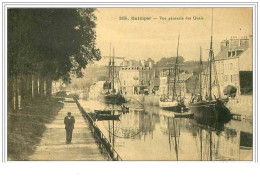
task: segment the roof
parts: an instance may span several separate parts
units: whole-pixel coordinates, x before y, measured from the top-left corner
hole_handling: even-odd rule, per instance
[[[191,74],[179,74],[179,81],[184,82],[188,80],[189,78],[193,76],[192,72]],[[170,81],[173,81],[173,77],[169,78],[172,80]]]
[[[188,80],[189,78],[193,76],[192,72],[191,74],[179,74],[179,80],[184,81]]]
[[[224,47],[215,57],[215,60],[217,60],[230,59],[237,58],[243,54],[248,48],[249,47],[247,47],[243,45],[244,46],[240,46],[236,48],[230,49],[230,47],[228,46]],[[238,50],[243,50],[243,52],[238,55],[237,56],[237,52],[235,55],[236,56],[228,57],[228,52],[231,51],[236,51]]]
[[[227,60],[237,58],[239,58],[239,71],[252,71],[253,69],[252,48],[244,45],[239,47],[231,49],[227,46],[220,52],[219,52],[215,58],[216,61],[221,60]],[[228,57],[228,51],[236,51],[238,50],[243,50],[243,52],[242,52],[237,55],[237,53],[232,57]]]

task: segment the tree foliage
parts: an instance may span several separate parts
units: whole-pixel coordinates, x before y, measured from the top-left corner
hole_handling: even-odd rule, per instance
[[[85,68],[87,64],[91,63],[101,58],[100,51],[96,48],[95,17],[94,13],[95,9],[90,8],[78,9],[47,9],[43,8],[35,9],[20,9],[12,8],[8,10],[8,76],[13,76],[19,74],[24,74],[31,73],[51,77],[52,80],[62,79],[68,82],[70,81],[70,74],[72,73],[79,77],[83,76],[82,72],[82,68]]]
[[[175,65],[176,61],[176,57],[172,57],[168,58],[165,57],[161,58],[157,63],[157,67],[167,68],[171,68]],[[178,59],[178,64],[182,64],[184,62],[184,58],[181,56],[179,56]]]

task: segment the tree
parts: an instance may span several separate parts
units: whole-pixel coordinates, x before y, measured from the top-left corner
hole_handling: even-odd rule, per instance
[[[42,96],[46,93],[50,95],[51,93],[52,80],[56,80],[61,79],[65,82],[70,82],[70,75],[75,74],[78,78],[83,76],[82,70],[88,64],[100,59],[101,57],[100,52],[95,45],[96,36],[95,31],[95,17],[94,13],[95,9],[88,8],[80,9],[22,9],[12,8],[8,10],[8,77],[10,81],[8,86],[11,93],[15,93],[15,96],[21,95],[23,101],[32,95],[32,87],[36,90],[33,92],[37,97],[38,81],[40,94]],[[20,89],[25,91],[19,91],[18,86],[27,82],[28,87]],[[48,86],[44,92],[44,82]],[[17,79],[21,79],[21,83],[17,83]],[[10,95],[9,101],[13,99]],[[11,92],[12,88],[16,92]],[[32,77],[34,85],[32,86]],[[10,84],[14,86],[11,88]]]
[[[176,57],[172,57],[168,58],[162,57],[164,58],[160,58],[162,59],[156,63],[157,68],[171,68],[175,65],[176,61]],[[183,64],[184,60],[185,59],[181,56],[179,56],[178,59],[178,64]]]

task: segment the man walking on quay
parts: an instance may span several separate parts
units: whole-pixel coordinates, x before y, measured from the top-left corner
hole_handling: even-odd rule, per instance
[[[65,116],[64,121],[66,132],[66,143],[69,144],[71,143],[72,138],[72,134],[74,127],[75,120],[73,116],[71,116],[71,112],[68,112],[66,118]]]

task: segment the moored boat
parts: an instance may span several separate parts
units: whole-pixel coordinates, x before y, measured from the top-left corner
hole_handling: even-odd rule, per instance
[[[214,62],[214,55],[212,42],[213,38],[212,33],[211,35],[209,55],[209,61],[207,66],[204,70],[203,67],[201,55],[201,49],[200,52],[200,62],[199,85],[199,93],[197,94],[193,94],[190,101],[189,106],[190,109],[193,114],[194,112],[194,118],[200,122],[200,123],[204,123],[209,124],[216,122],[221,122],[225,123],[231,120],[231,115],[230,111],[225,105],[227,102],[227,100],[221,98],[217,74],[216,66]],[[213,85],[217,87],[217,95],[213,94],[212,89]],[[214,74],[214,78],[213,76],[212,74]],[[214,100],[213,98],[214,95]]]
[[[95,116],[98,121],[107,120],[119,120],[120,114],[115,114],[115,111],[113,110],[95,110]]]
[[[175,112],[182,113],[188,110],[185,105],[184,102],[184,96],[182,96],[181,89],[179,95],[177,94],[176,87],[177,83],[179,83],[179,77],[178,58],[179,40],[180,35],[178,38],[177,52],[176,63],[175,61],[174,71],[173,88],[172,97],[169,96],[170,84],[171,69],[168,69],[167,83],[168,87],[167,92],[167,96],[164,96],[160,98],[159,103],[160,108],[164,109],[165,110],[173,111]]]
[[[109,94],[105,94],[105,101],[107,104],[111,104],[120,105],[127,102],[126,101],[125,99],[122,95],[117,93],[118,94],[114,93],[107,93]]]
[[[224,104],[224,102],[218,99],[214,100],[203,100],[196,102],[191,102],[189,105],[189,107],[192,113],[194,113],[194,118],[200,123],[213,124],[211,123],[217,122],[221,122],[225,123],[230,121],[231,117],[231,114],[229,110]]]
[[[185,111],[187,110],[185,104],[184,106],[184,101],[172,100],[174,101],[168,100],[162,100],[162,98],[159,102],[160,109],[161,107],[164,110],[172,111],[176,112],[180,112],[180,113]]]
[[[119,120],[120,115],[116,115],[106,114],[99,114],[96,116],[98,121],[109,120]]]
[[[110,54],[109,69],[109,77],[111,80],[112,81],[107,81],[104,85],[107,89],[107,93],[104,94],[104,98],[106,103],[109,104],[122,105],[120,104],[126,103],[126,101],[124,97],[118,92],[116,92],[115,85],[115,67],[114,54],[114,50],[113,48],[113,53],[112,62],[111,60],[111,56]],[[110,90],[111,88],[111,92]]]

